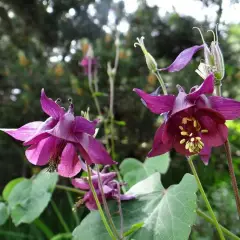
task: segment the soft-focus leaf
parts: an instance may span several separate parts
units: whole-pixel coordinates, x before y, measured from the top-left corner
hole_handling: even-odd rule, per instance
[[[143,226],[135,233],[128,239],[141,240],[187,240],[196,217],[195,208],[196,210],[196,197],[197,185],[193,176],[189,174],[185,175],[180,183],[172,186],[167,189],[164,189],[160,181],[160,173],[154,173],[149,177],[133,186],[127,193],[136,195],[138,199],[124,202],[122,200],[122,208],[124,219],[124,232],[127,232],[135,224],[142,222],[144,222]],[[103,240],[110,240],[99,215],[98,211],[94,211],[89,214],[73,232],[73,239],[76,240],[80,239]],[[118,208],[116,202],[114,201],[108,203],[115,225],[119,231],[120,228],[120,221],[118,213],[117,215]]]
[[[3,198],[6,202],[8,198],[8,197],[10,194],[13,188],[19,183],[25,179],[26,178],[24,178],[20,177],[22,178],[17,178],[10,181],[5,187],[2,194],[3,196]]]
[[[1,202],[0,203],[0,226],[4,224],[7,220],[9,216],[8,208],[7,207],[5,203]]]
[[[163,155],[150,158],[147,158],[144,163],[141,162],[133,158],[128,158],[123,161],[120,166],[120,171],[122,175],[124,180],[128,185],[129,188],[138,182],[146,178],[155,172],[158,172],[162,174],[166,173],[167,170],[169,166],[170,161],[169,154],[167,153]]]
[[[49,173],[44,170],[37,175],[37,176],[32,179],[26,179],[21,182],[14,187],[9,196],[8,200],[10,211],[11,216],[14,223],[17,227],[21,223],[30,223],[36,219],[43,211],[47,206],[51,198],[51,196],[58,179],[57,173]]]

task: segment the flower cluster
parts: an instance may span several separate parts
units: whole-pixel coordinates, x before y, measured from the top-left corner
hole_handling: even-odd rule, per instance
[[[24,142],[23,145],[28,147],[26,151],[26,156],[29,162],[35,165],[46,165],[48,162],[50,166],[50,170],[57,170],[60,175],[66,177],[72,177],[79,173],[82,167],[78,155],[79,154],[83,157],[87,164],[97,164],[110,165],[115,163],[111,158],[101,143],[97,141],[94,137],[97,120],[91,121],[80,116],[74,116],[74,107],[71,101],[67,112],[56,102],[46,96],[44,91],[42,89],[40,102],[41,102],[42,109],[49,117],[45,122],[37,121],[29,123],[17,129],[0,129],[16,139]]]
[[[134,199],[134,196],[130,195],[122,194],[120,192],[120,183],[113,179],[117,176],[116,172],[106,172],[107,166],[99,173],[99,176],[97,172],[93,170],[92,169],[92,173],[91,180],[100,203],[103,203],[102,194],[104,194],[105,199],[110,200],[110,199],[114,199],[119,201],[124,200],[129,200]],[[83,204],[85,204],[88,209],[91,210],[96,210],[97,208],[96,202],[94,198],[93,194],[90,188],[89,181],[88,177],[82,178],[76,178],[72,180],[72,184],[77,188],[87,191],[82,199],[76,204],[77,206]],[[103,186],[101,188],[100,184]],[[102,182],[99,182],[99,177],[100,181]],[[103,189],[103,193],[101,192]]]

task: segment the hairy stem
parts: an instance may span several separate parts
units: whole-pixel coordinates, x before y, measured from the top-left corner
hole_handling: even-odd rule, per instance
[[[97,195],[94,187],[92,182],[91,175],[91,171],[89,166],[87,163],[88,179],[90,188],[95,200],[97,206],[99,211],[99,213],[106,229],[108,233],[113,240],[116,240],[116,238],[113,233],[110,227],[103,211]]]
[[[97,166],[98,183],[101,194],[102,199],[105,212],[107,216],[109,222],[114,234],[117,239],[121,239],[121,238],[118,233],[111,216],[110,210],[109,210],[108,206],[104,193],[102,182],[99,171],[99,167]]]
[[[240,238],[221,225],[220,226],[220,227],[223,233],[224,232],[226,235],[227,236],[234,240],[240,240]],[[206,214],[200,210],[198,210],[200,209],[196,210],[197,214],[202,217],[208,222],[214,225],[215,225],[214,222],[215,221]]]
[[[237,208],[238,214],[239,217],[240,215],[240,199],[238,187],[235,174],[234,171],[233,163],[232,158],[231,150],[229,141],[228,138],[224,144],[225,149],[226,153],[226,155],[228,163],[229,172],[231,180],[231,182],[233,189],[234,194]],[[216,85],[215,84],[216,95],[221,96],[221,83]]]
[[[204,201],[211,216],[214,224],[218,232],[219,236],[221,240],[225,240],[225,238],[215,215],[210,204],[203,188],[197,173],[194,165],[192,161],[192,157],[194,156],[192,156],[188,158],[188,162],[192,171],[193,174],[195,178],[199,189]]]

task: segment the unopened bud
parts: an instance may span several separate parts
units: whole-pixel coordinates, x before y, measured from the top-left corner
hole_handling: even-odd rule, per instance
[[[87,57],[91,59],[95,58],[94,57],[94,52],[92,46],[93,45],[89,45],[88,50],[86,54],[86,58]]]
[[[116,70],[115,69],[111,67],[111,63],[109,61],[107,65],[107,70],[108,76],[114,78],[115,74],[116,74]]]
[[[134,47],[136,47],[138,45],[140,46],[145,56],[146,62],[147,65],[149,70],[153,72],[156,72],[157,70],[157,64],[155,60],[152,55],[148,52],[144,44],[144,38],[143,36],[139,39],[138,37],[137,40],[139,42],[134,43]]]

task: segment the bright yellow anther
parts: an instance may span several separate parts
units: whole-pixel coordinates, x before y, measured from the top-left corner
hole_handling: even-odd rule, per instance
[[[196,129],[197,126],[197,122],[198,121],[194,120],[193,125]]]
[[[189,144],[191,143],[187,142],[185,146],[186,151],[188,148],[189,150]]]
[[[182,131],[181,134],[183,136],[188,136],[188,133],[184,131]]]
[[[191,142],[194,142],[195,138],[191,138]]]
[[[179,129],[183,131],[185,129],[181,126],[179,126]]]
[[[189,136],[191,137],[193,134],[192,132]]]
[[[202,133],[208,133],[208,130],[206,129],[201,130]]]
[[[197,140],[201,140],[201,137],[196,137]]]
[[[192,121],[192,119],[190,118],[184,117],[182,120],[182,124],[187,124],[187,121]]]
[[[180,144],[184,144],[186,140],[187,139],[181,139],[180,142]]]

